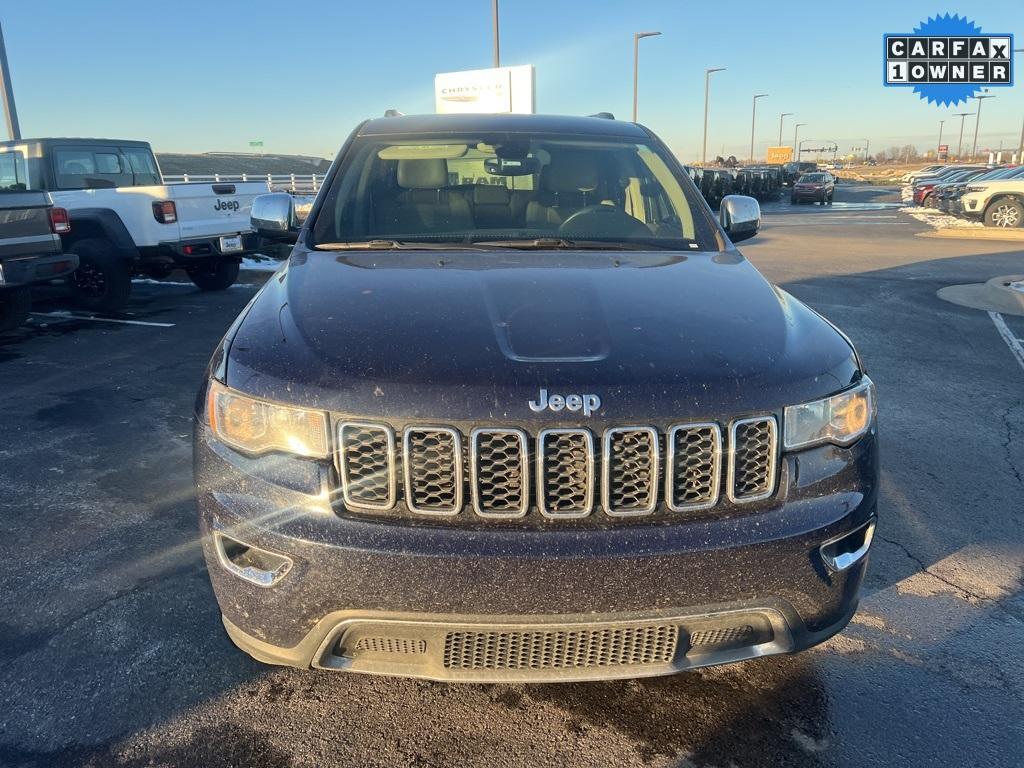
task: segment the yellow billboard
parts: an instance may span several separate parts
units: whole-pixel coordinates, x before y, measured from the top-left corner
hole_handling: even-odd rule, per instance
[[[780,164],[790,162],[793,156],[793,148],[788,146],[775,146],[767,148],[767,158],[766,162],[770,164]]]

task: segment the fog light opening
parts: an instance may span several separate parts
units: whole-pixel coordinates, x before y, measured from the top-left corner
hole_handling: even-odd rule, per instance
[[[820,548],[821,556],[827,567],[836,572],[841,572],[847,570],[864,558],[868,552],[872,541],[875,527],[875,520],[873,519],[853,531],[824,543]]]
[[[219,561],[223,568],[239,578],[261,587],[272,587],[288,573],[292,566],[291,558],[261,549],[216,532],[214,538]]]

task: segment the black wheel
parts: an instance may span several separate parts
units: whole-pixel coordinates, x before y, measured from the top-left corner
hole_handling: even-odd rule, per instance
[[[31,293],[28,287],[0,291],[0,333],[13,330],[21,325],[28,319],[31,306]]]
[[[190,268],[186,271],[193,283],[203,291],[218,291],[226,289],[235,283],[238,275],[240,266],[238,262],[225,260],[217,260],[206,264]]]
[[[73,244],[70,249],[79,256],[79,268],[67,278],[74,301],[83,308],[95,311],[112,311],[123,307],[127,302],[131,292],[131,269],[127,261],[115,253],[112,245],[107,241],[100,239],[85,239]]]
[[[992,227],[1011,228],[1024,226],[1024,206],[1019,199],[1011,197],[997,199],[987,207],[984,216],[984,225]]]

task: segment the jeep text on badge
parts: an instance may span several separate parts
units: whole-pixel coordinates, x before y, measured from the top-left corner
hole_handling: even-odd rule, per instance
[[[214,210],[219,211],[238,211],[240,207],[238,200],[230,200],[218,199],[214,206]]]

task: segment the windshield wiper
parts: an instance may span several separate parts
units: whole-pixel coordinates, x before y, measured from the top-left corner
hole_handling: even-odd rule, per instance
[[[545,250],[635,250],[642,251],[655,249],[660,251],[661,247],[643,243],[635,243],[616,241],[580,240],[561,238],[536,238],[534,239],[506,240],[488,240],[474,241],[472,245],[499,248]]]
[[[471,246],[463,244],[448,242],[434,242],[402,241],[390,239],[375,239],[366,241],[351,241],[320,243],[313,246],[317,250],[326,250],[330,251],[337,250],[479,250],[479,246]]]

